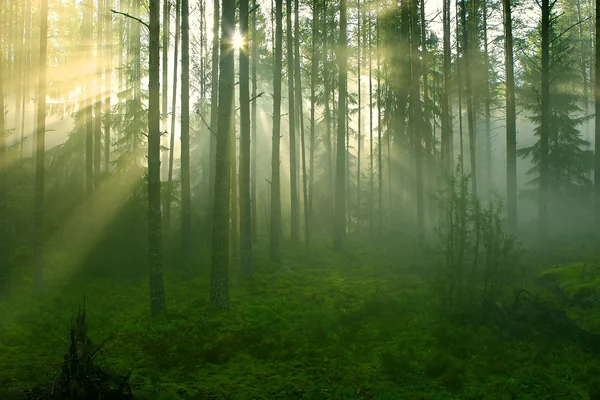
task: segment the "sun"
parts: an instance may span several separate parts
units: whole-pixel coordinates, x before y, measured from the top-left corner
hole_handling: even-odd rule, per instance
[[[232,40],[233,48],[237,51],[238,51],[243,47],[244,43],[244,39],[242,35],[238,32],[236,31],[233,36]]]

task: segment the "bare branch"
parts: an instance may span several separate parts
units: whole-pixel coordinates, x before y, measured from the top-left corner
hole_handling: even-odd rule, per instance
[[[138,22],[144,26],[148,29],[149,29],[149,24],[139,18],[133,16],[126,13],[121,12],[116,10],[111,9],[110,11],[113,13],[120,15],[122,15],[126,17],[134,20]]]

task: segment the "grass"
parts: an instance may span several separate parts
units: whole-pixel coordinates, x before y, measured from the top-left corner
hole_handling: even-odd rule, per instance
[[[588,399],[599,393],[600,364],[593,356],[568,343],[522,341],[489,327],[450,324],[435,311],[428,275],[434,261],[429,252],[404,239],[376,244],[352,238],[346,253],[334,253],[323,244],[316,244],[309,249],[286,242],[282,250],[283,267],[267,263],[267,250],[261,242],[255,250],[255,280],[244,283],[234,272],[231,282],[231,310],[219,313],[209,308],[209,259],[199,251],[196,264],[182,267],[166,262],[165,279],[168,313],[154,320],[149,317],[148,285],[142,261],[137,264],[124,255],[123,261],[104,266],[96,253],[68,277],[50,278],[44,294],[33,294],[26,265],[16,271],[14,300],[0,304],[0,386],[31,386],[51,378],[66,351],[69,324],[85,294],[90,336],[95,344],[107,339],[100,361],[111,370],[123,373],[133,368],[131,381],[152,399]],[[68,263],[67,251],[57,251],[49,256],[49,265]]]

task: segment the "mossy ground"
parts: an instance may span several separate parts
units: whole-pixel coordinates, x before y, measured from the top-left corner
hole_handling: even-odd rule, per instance
[[[93,269],[90,260],[70,262],[67,250],[53,252],[47,256],[48,265],[62,266],[61,273],[50,277],[44,294],[33,294],[26,265],[15,271],[13,300],[0,304],[0,386],[29,386],[47,381],[67,348],[69,322],[85,296],[90,335],[96,344],[109,338],[99,361],[113,371],[126,372],[133,368],[131,382],[154,399],[537,399],[588,399],[590,384],[600,373],[600,362],[579,347],[547,338],[543,341],[517,340],[494,328],[450,324],[436,312],[429,278],[435,261],[430,249],[420,249],[409,240],[396,240],[392,243],[372,242],[365,239],[350,239],[347,253],[334,253],[322,243],[309,247],[284,243],[282,256],[284,268],[267,263],[265,245],[260,241],[255,251],[255,279],[249,283],[239,280],[234,270],[231,279],[231,310],[220,313],[209,309],[209,256],[198,250],[195,265],[182,267],[166,262],[165,280],[168,314],[154,320],[149,317],[148,285],[142,259],[136,266],[128,256],[104,266],[95,254]],[[86,271],[64,267],[70,263],[81,268]]]

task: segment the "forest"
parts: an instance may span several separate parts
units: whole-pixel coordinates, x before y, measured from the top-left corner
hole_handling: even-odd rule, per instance
[[[69,0],[0,0],[0,399],[430,399],[600,399],[600,154],[600,10],[600,0]]]

